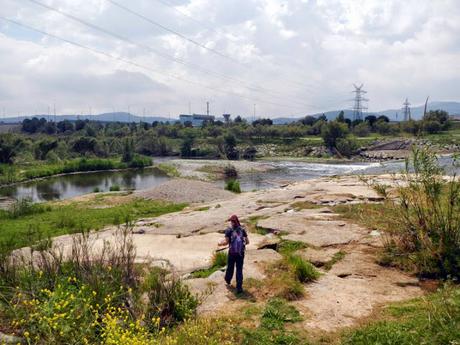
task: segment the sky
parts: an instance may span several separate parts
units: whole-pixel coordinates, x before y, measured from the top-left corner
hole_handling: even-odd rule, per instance
[[[460,0],[454,0],[136,0],[0,0],[0,116],[11,116],[52,113],[55,107],[57,114],[93,114],[116,111],[127,111],[139,115],[177,116],[182,113],[205,113],[209,101],[211,114],[229,113],[249,117],[298,117],[323,111],[352,108],[353,84],[362,85],[367,92],[369,112],[400,107],[407,96],[413,105],[421,105],[428,95],[433,100],[460,101]]]

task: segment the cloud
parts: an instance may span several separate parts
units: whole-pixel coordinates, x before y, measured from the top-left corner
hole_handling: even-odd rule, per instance
[[[376,110],[397,106],[407,97],[415,104],[421,103],[428,94],[433,99],[458,99],[460,44],[457,36],[460,31],[460,3],[456,0],[431,1],[425,0],[389,1],[370,0],[363,2],[349,0],[174,0],[175,8],[150,0],[116,0],[122,4],[227,56],[223,57],[163,30],[110,4],[107,0],[40,0],[52,6],[127,38],[130,42],[102,33],[27,1],[5,0],[0,14],[62,37],[134,62],[147,68],[131,65],[0,21],[0,107],[12,114],[45,111],[49,104],[57,101],[60,111],[79,112],[91,106],[94,112],[110,111],[114,108],[141,111],[144,107],[154,114],[173,115],[187,111],[188,101],[192,102],[192,111],[201,112],[207,99],[211,101],[212,111],[251,115],[255,103],[261,116],[298,115],[332,109],[350,107],[352,83],[364,83],[370,99],[370,109]]]

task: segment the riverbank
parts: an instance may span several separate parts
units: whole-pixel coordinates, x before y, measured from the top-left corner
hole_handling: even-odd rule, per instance
[[[112,193],[105,195],[90,195],[59,203],[69,205],[76,201],[91,204],[97,209],[121,205],[141,197],[170,199],[176,201],[194,201],[192,205],[176,212],[152,217],[144,216],[135,220],[130,231],[137,265],[148,265],[147,271],[159,266],[182,278],[184,283],[199,300],[197,320],[222,320],[228,317],[249,332],[249,337],[257,343],[259,328],[253,324],[265,308],[274,303],[280,308],[292,308],[297,315],[294,324],[284,331],[288,336],[306,340],[311,344],[340,343],[344,335],[375,318],[385,317],[382,311],[391,303],[408,301],[431,292],[434,285],[420,280],[414,274],[378,264],[384,241],[386,228],[369,213],[373,208],[365,211],[370,217],[367,223],[359,222],[344,211],[344,207],[360,205],[374,205],[376,212],[383,198],[373,189],[356,176],[341,176],[296,182],[280,187],[239,194],[212,195],[205,201],[185,199],[200,191],[213,194],[214,184],[193,180],[171,180],[170,186],[159,193],[152,190],[128,194]],[[219,267],[197,277],[193,272],[204,272],[213,265],[217,242],[221,240],[230,214],[237,214],[248,231],[251,243],[247,248],[245,263],[245,294],[237,297],[232,288],[226,288],[223,279],[223,268]],[[290,275],[291,269],[286,263],[291,254],[311,263],[319,274],[310,280],[299,282]],[[104,247],[104,243],[115,245],[120,230],[115,225],[89,234],[88,240],[94,250]],[[53,246],[67,257],[75,244],[76,234],[54,237]],[[395,181],[388,174],[373,177],[385,185],[392,185]],[[282,297],[282,302],[273,302]],[[182,192],[184,199],[178,199]]]

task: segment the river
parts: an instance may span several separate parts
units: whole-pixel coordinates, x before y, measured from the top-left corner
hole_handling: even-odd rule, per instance
[[[140,170],[112,171],[65,175],[36,180],[0,188],[0,196],[18,199],[29,198],[35,202],[40,202],[67,199],[93,192],[96,188],[102,192],[109,191],[112,186],[119,186],[121,190],[138,190],[150,188],[165,182],[171,179],[159,170],[154,168]],[[273,169],[266,172],[251,173],[240,175],[240,183],[243,191],[259,190],[281,185],[290,182],[316,178],[325,176],[344,175],[358,175],[391,173],[400,172],[404,167],[404,163],[392,161],[381,163],[360,162],[356,163],[316,163],[285,160],[287,161],[267,161],[266,163],[272,165]],[[439,162],[444,166],[450,166],[452,161],[449,157],[442,157]],[[456,168],[448,171],[458,173],[460,169]],[[218,181],[217,184],[223,187],[224,181]]]

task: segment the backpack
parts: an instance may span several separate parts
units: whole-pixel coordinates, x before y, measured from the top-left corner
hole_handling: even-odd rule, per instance
[[[229,254],[234,255],[243,255],[245,246],[244,235],[243,230],[239,227],[237,228],[232,230],[231,237],[230,236]]]

